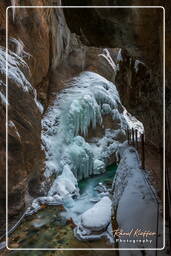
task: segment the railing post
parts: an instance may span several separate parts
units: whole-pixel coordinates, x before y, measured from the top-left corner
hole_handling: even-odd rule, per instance
[[[130,145],[130,139],[129,128],[127,126],[127,135],[128,145]]]
[[[135,130],[135,134],[136,146],[138,152],[138,132],[139,131]]]
[[[141,134],[141,141],[142,155],[142,159],[141,157],[142,163],[142,168],[145,169],[145,152],[144,139],[144,134]]]
[[[132,145],[135,146],[134,133],[134,129],[132,127]]]

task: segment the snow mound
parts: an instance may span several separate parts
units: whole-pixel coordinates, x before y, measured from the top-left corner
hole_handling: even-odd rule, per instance
[[[103,229],[107,227],[111,220],[111,213],[112,201],[108,198],[110,197],[103,197],[102,199],[91,208],[82,214],[81,218],[81,222],[82,226],[86,228],[94,231],[98,231]]]
[[[104,173],[105,171],[105,165],[103,161],[96,159],[95,158],[93,169],[93,173],[95,174]]]
[[[78,194],[77,183],[77,181],[75,177],[71,171],[69,166],[67,165],[66,165],[63,170],[62,174],[59,176],[58,177],[54,182],[48,193],[48,197],[49,196],[59,195],[60,197],[64,197],[71,194],[76,195]]]
[[[109,229],[111,229],[110,224],[111,220],[112,208],[112,201],[106,196],[105,195],[102,199],[91,208],[89,209],[81,215],[81,223],[74,229],[74,233],[77,239],[82,240],[95,240],[99,239],[103,237],[108,237],[109,235]]]

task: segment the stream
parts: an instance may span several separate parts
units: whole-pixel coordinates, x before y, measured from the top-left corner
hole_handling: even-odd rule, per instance
[[[63,206],[47,206],[43,205],[41,209],[36,214],[26,217],[15,231],[9,238],[9,247],[12,248],[79,248],[105,248],[113,246],[107,241],[105,239],[101,239],[98,241],[81,241],[77,240],[74,236],[73,231],[75,224],[79,222],[79,216],[84,212],[90,208],[98,201],[100,197],[100,193],[94,188],[99,187],[103,187],[98,185],[99,183],[105,185],[106,188],[110,188],[116,171],[117,166],[111,165],[106,168],[106,172],[102,174],[95,176],[90,177],[79,182],[80,195],[79,199],[75,199],[71,202],[70,202]],[[17,252],[13,252],[13,255],[24,255]],[[31,253],[28,255],[32,255]]]

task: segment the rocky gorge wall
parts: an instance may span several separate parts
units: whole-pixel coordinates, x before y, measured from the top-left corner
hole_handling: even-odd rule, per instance
[[[24,70],[26,77],[37,91],[38,99],[44,107],[44,111],[53,100],[57,92],[65,86],[65,81],[85,70],[94,71],[114,82],[113,71],[110,65],[100,55],[106,46],[115,60],[118,53],[118,48],[123,48],[122,53],[123,60],[116,78],[117,85],[123,102],[131,113],[138,117],[145,126],[147,140],[152,142],[158,150],[161,145],[162,135],[161,131],[162,115],[161,109],[162,105],[161,91],[162,87],[161,61],[162,57],[161,21],[162,9],[154,10],[153,13],[136,10],[130,12],[113,10],[93,9],[78,15],[75,10],[63,12],[59,9],[33,9],[29,8],[17,9],[13,12],[9,8],[9,38],[20,39],[25,45],[24,50],[30,54],[24,58],[30,69],[30,72]],[[41,114],[33,101],[33,96],[19,90],[16,84],[9,81],[9,118],[14,124],[20,136],[18,136],[14,127],[9,127],[9,213],[12,217],[24,209],[25,203],[29,200],[24,200],[24,194],[28,199],[28,195],[34,197],[41,194],[40,185],[42,178],[44,157],[41,148]],[[1,222],[4,222],[5,196],[5,125],[1,125],[0,130],[1,149],[0,170],[0,182],[4,185],[0,187],[1,217]],[[0,46],[5,46],[5,10],[7,6],[11,5],[11,1],[0,1]],[[61,1],[35,0],[29,0],[23,1],[16,0],[14,5],[60,5]],[[0,104],[1,112],[0,118],[1,124],[5,124],[5,106]],[[136,59],[142,60],[145,64],[140,64],[136,73],[135,63]],[[104,1],[106,5],[117,5],[119,1]],[[97,5],[101,3],[93,1],[86,1],[86,5]],[[9,43],[9,48],[14,51],[18,50],[14,44]],[[84,1],[75,1],[77,5],[85,5]],[[61,4],[70,5],[69,1],[63,0]],[[0,75],[0,79],[5,82],[5,77]],[[167,63],[170,66],[170,59],[168,54]],[[109,29],[114,24],[114,32]],[[166,90],[170,93],[170,88],[168,84]],[[132,6],[136,1],[131,1]],[[138,4],[143,4],[141,0]],[[151,1],[152,6],[155,1]],[[168,117],[170,112],[168,107]],[[65,13],[67,24],[65,21]],[[168,96],[168,104],[170,99]]]
[[[17,82],[9,78],[9,97],[8,118],[11,123],[8,128],[9,133],[8,140],[8,162],[9,166],[8,171],[9,212],[9,216],[14,216],[24,209],[25,203],[25,195],[35,196],[41,193],[39,187],[41,180],[42,165],[41,160],[43,156],[41,149],[41,114],[36,105],[33,99],[33,95],[27,93],[19,87]],[[29,67],[29,70],[23,70],[24,74],[31,84],[39,93],[38,98],[43,101],[44,106],[46,106],[48,83],[47,77],[49,73],[51,49],[50,46],[50,19],[52,16],[51,10],[45,9],[8,9],[9,49],[22,57]],[[1,144],[1,160],[0,181],[1,185],[0,194],[0,205],[1,221],[4,225],[5,207],[5,121],[5,106],[1,102],[1,119],[0,138]],[[6,8],[13,3],[10,1],[1,1],[0,6],[0,11],[1,15],[0,22],[0,45],[5,48],[5,39],[6,31],[5,16]],[[47,5],[46,1],[26,1],[21,4],[29,5]],[[5,76],[1,73],[0,78],[5,84]],[[11,41],[13,38],[18,40],[15,44]],[[20,5],[20,1],[15,1],[15,5]],[[17,43],[21,41],[24,46]],[[24,51],[28,53],[24,55]]]
[[[108,47],[112,48],[119,47],[126,50],[124,53],[124,61],[121,70],[116,78],[116,83],[123,102],[131,113],[138,117],[144,124],[146,128],[146,136],[147,140],[158,148],[162,147],[162,121],[163,117],[162,112],[163,101],[162,97],[163,85],[163,8],[143,8],[139,9],[135,8],[130,9],[126,8],[121,9],[115,8],[105,9],[74,9],[70,10],[68,9],[64,10],[69,28],[74,32],[80,35],[80,37],[83,43],[89,46],[104,47]],[[103,1],[103,2],[91,0],[89,1],[73,1],[72,5],[94,5],[108,5],[115,6],[119,5],[140,6],[147,5],[142,1],[123,1],[122,4],[118,1]],[[152,6],[157,5],[161,6],[165,3],[162,1],[148,1],[148,5]],[[140,63],[137,75],[134,66],[136,58],[145,64]],[[64,5],[71,5],[71,1],[64,0]],[[85,22],[86,17],[90,18]],[[145,115],[148,110],[148,117]],[[79,22],[80,26],[77,25]]]

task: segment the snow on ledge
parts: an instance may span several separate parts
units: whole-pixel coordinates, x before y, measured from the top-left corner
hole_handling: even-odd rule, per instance
[[[119,148],[119,153],[121,157],[120,163],[117,169],[113,184],[113,202],[116,213],[117,222],[120,230],[127,232],[133,231],[130,237],[122,235],[122,239],[130,239],[134,240],[138,239],[133,235],[134,231],[138,229],[142,231],[148,231],[156,233],[157,231],[157,206],[156,202],[144,177],[143,171],[140,166],[140,162],[138,154],[135,148],[130,147],[125,143]],[[148,240],[151,240],[151,242],[142,243],[138,242],[134,243],[127,243],[119,242],[119,248],[156,248],[156,235],[149,237],[148,235]],[[160,235],[158,245],[159,248],[162,247],[162,219],[163,218],[159,217],[159,233]],[[142,239],[143,236],[137,238]]]

